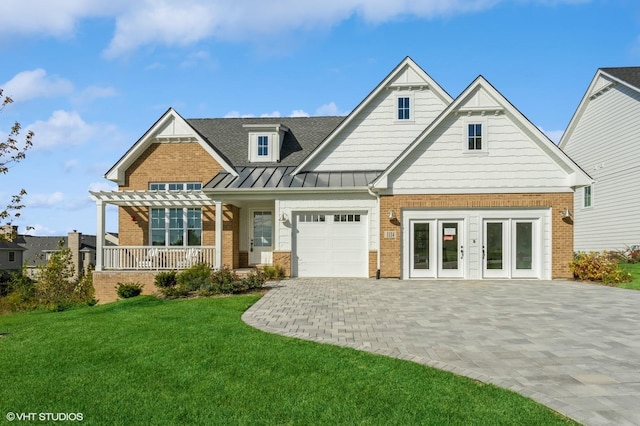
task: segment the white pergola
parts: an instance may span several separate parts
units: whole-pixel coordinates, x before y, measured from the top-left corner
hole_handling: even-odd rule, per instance
[[[151,191],[131,190],[129,191],[90,191],[91,198],[96,202],[97,208],[96,270],[101,272],[103,263],[103,248],[105,244],[105,212],[107,204],[131,207],[199,207],[215,205],[215,267],[219,268],[222,263],[222,201],[213,200],[201,190],[168,192],[164,191]]]

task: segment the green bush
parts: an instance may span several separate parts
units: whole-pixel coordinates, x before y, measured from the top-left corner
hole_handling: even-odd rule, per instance
[[[278,264],[272,266],[268,265],[264,266],[262,269],[265,279],[270,280],[279,280],[285,277],[284,269]]]
[[[155,276],[154,280],[155,286],[161,289],[175,287],[177,283],[177,272],[174,270],[170,270],[172,271],[160,272]]]
[[[138,283],[129,282],[125,283],[118,283],[116,288],[117,290],[117,294],[120,298],[125,299],[135,297],[141,294],[142,290],[142,285]]]
[[[188,291],[195,291],[212,287],[211,276],[211,269],[209,265],[205,263],[198,263],[178,273],[176,278],[177,286],[187,290]]]
[[[238,275],[229,268],[225,266],[211,273],[211,279],[214,284],[218,289],[220,293],[228,294],[235,293],[237,288],[242,285],[241,281]]]
[[[6,284],[6,290],[7,294],[4,297],[0,297],[0,312],[11,312],[34,309],[38,306],[36,299],[36,282],[23,273],[19,272],[17,273],[11,273],[9,280]]]
[[[632,278],[630,274],[621,270],[618,265],[617,257],[608,252],[593,252],[587,253],[582,252],[574,254],[574,258],[570,264],[570,268],[575,278],[580,280],[593,281],[600,281],[605,284],[611,285],[626,282],[630,282]]]
[[[242,279],[246,286],[246,290],[251,290],[255,289],[262,288],[267,278],[266,274],[262,271],[258,270],[253,270],[249,275]]]

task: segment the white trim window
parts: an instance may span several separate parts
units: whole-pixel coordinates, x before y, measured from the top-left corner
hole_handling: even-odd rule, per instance
[[[202,184],[198,182],[171,182],[173,183],[165,182],[154,182],[149,184],[149,190],[152,191],[164,192],[167,191],[185,191],[202,190]]]
[[[414,100],[413,93],[403,92],[405,93],[399,93],[395,95],[394,118],[396,122],[414,122]]]
[[[591,185],[589,186],[585,186],[583,189],[583,208],[587,208],[592,206],[593,197],[592,196],[592,187]]]
[[[257,137],[257,155],[260,159],[261,158],[269,157],[270,153],[269,140],[269,136],[265,135],[260,135],[258,136]]]
[[[468,151],[479,152],[486,150],[484,146],[485,145],[483,128],[483,123],[478,122],[476,123],[467,123],[467,144],[466,146]]]
[[[202,243],[202,213],[201,208],[150,208],[150,237],[151,245],[156,246],[200,246]]]

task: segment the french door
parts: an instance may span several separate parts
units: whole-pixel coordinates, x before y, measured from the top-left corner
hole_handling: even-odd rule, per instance
[[[538,277],[539,249],[537,242],[537,221],[528,219],[485,219],[483,226],[483,245],[482,249],[483,271],[483,278],[521,278]]]
[[[440,278],[464,278],[464,271],[463,220],[440,220],[410,220],[410,267],[409,276],[413,278],[423,277]]]

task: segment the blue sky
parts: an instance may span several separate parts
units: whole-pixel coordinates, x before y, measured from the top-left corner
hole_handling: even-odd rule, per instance
[[[0,85],[15,101],[0,114],[0,139],[4,139],[14,120],[35,132],[34,146],[25,160],[0,177],[0,203],[4,204],[23,187],[28,192],[22,217],[15,222],[22,233],[28,224],[36,235],[63,235],[74,229],[91,235],[96,230],[96,209],[88,190],[116,188],[102,176],[121,156],[170,106],[186,118],[247,116],[342,115],[352,110],[406,55],[411,57],[454,98],[481,73],[536,125],[557,142],[598,67],[640,65],[640,3],[636,0],[361,0],[109,0],[2,0],[0,35]],[[107,229],[117,231],[117,220],[112,208],[107,216]]]

